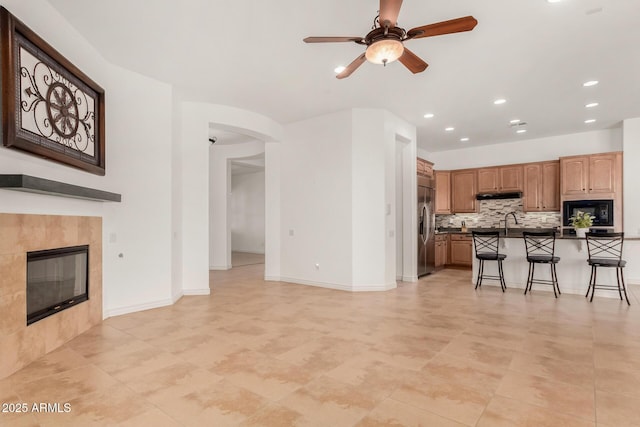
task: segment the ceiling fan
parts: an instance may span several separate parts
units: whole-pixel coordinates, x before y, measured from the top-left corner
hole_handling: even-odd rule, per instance
[[[385,64],[398,60],[414,74],[425,70],[428,64],[404,46],[404,42],[411,39],[429,37],[460,32],[470,31],[477,25],[477,21],[474,17],[470,16],[449,20],[414,28],[408,31],[396,25],[401,6],[403,0],[380,0],[379,15],[375,18],[372,30],[365,37],[308,37],[302,40],[307,43],[352,42],[367,46],[366,50],[342,71],[336,76],[339,80],[348,77],[366,60],[376,64]]]

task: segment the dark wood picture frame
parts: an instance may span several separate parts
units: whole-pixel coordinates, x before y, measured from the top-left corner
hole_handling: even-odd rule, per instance
[[[99,175],[105,175],[105,129],[104,90],[23,23],[4,8],[0,6],[0,62],[2,97],[1,101],[2,115],[2,140],[4,146],[20,150]]]

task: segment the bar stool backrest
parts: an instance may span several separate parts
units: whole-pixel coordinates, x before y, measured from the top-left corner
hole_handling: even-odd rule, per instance
[[[547,232],[523,232],[523,238],[524,238],[527,256],[549,256],[553,257],[555,252],[555,231],[549,231]]]
[[[499,244],[499,239],[500,233],[492,231],[473,231],[472,234],[476,257],[480,254],[498,254]]]
[[[586,239],[589,259],[615,260],[620,261],[622,258],[624,235],[623,231],[618,233],[586,233]]]

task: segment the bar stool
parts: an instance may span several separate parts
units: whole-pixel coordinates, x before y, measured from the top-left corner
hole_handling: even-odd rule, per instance
[[[555,231],[549,232],[523,232],[523,236],[527,255],[526,256],[529,266],[528,277],[524,293],[525,295],[532,290],[532,283],[552,285],[555,297],[561,294],[557,279],[556,265],[561,259],[555,256]],[[550,264],[551,280],[534,279],[535,264]]]
[[[591,274],[589,287],[585,296],[587,298],[591,290],[591,295],[590,302],[593,300],[595,288],[613,290],[617,289],[621,300],[623,291],[627,303],[630,305],[626,290],[623,273],[623,269],[626,265],[626,261],[621,259],[622,253],[624,237],[624,233],[586,233],[586,239],[588,251],[588,263],[591,267]],[[616,268],[617,287],[612,285],[600,285],[596,283],[597,271],[597,267],[612,268]]]
[[[479,260],[478,273],[475,289],[480,287],[483,279],[496,280],[500,282],[502,293],[506,288],[503,272],[502,261],[508,256],[499,253],[499,243],[500,233],[496,231],[488,231],[484,232],[478,231],[472,231],[472,235],[475,249],[475,257]],[[484,261],[497,261],[498,265],[498,276],[488,275],[484,274]]]

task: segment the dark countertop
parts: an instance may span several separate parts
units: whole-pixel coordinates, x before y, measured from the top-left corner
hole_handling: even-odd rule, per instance
[[[461,231],[461,228],[449,227],[446,228],[442,227],[436,230],[436,234],[465,234],[470,235],[472,231],[499,231],[502,237],[511,238],[523,238],[523,232],[544,232],[553,231],[553,228],[520,228],[514,227],[508,229],[508,232],[505,236],[503,228],[467,228],[466,232]],[[576,236],[562,235],[557,231],[556,238],[559,239],[578,239]]]

